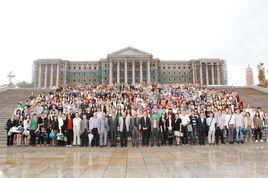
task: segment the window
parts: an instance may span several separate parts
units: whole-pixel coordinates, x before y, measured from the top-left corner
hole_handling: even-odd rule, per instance
[[[84,65],[84,70],[86,70],[86,67]]]

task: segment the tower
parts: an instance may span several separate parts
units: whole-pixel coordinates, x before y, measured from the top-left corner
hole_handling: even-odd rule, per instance
[[[253,70],[248,64],[248,67],[246,69],[246,85],[248,86],[252,86],[254,83],[253,74]]]

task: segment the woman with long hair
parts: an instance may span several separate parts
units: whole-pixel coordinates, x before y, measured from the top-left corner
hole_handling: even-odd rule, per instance
[[[261,130],[263,126],[263,122],[260,116],[260,114],[257,110],[253,119],[254,131],[255,138],[255,142],[257,143],[260,142],[258,141],[263,142],[262,138],[262,134]]]

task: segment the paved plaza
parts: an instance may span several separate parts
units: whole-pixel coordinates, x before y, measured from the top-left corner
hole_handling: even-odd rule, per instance
[[[113,148],[108,147],[102,148],[83,148],[79,147],[73,148],[46,147],[12,148],[0,148],[0,177],[81,177],[117,177],[115,178],[124,177],[155,177],[202,177],[206,178],[211,177],[268,177],[268,144],[264,143],[258,144],[229,145],[229,144],[217,146],[178,146],[167,147]]]

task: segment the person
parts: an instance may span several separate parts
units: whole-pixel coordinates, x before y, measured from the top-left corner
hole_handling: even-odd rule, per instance
[[[171,147],[173,145],[174,133],[174,124],[175,126],[174,122],[174,118],[173,120],[172,115],[170,112],[168,115],[168,119],[166,121],[166,127],[167,133],[168,143]]]
[[[220,110],[218,110],[218,117],[216,119],[216,127],[217,125],[216,130],[215,136],[216,138],[216,144],[219,145],[219,137],[220,137],[222,145],[223,144],[225,144],[224,139],[224,129],[225,119],[222,114],[222,111]]]
[[[209,118],[207,118],[208,132],[208,141],[209,145],[215,144],[215,131],[216,119],[214,117],[214,113],[212,112],[209,113]]]
[[[134,116],[132,118],[131,116],[130,124],[130,128],[131,136],[132,146],[135,147],[135,146],[138,147],[139,145],[139,140],[138,136],[139,130],[139,119],[137,115],[137,112],[134,112]]]
[[[73,120],[71,114],[72,113],[68,113],[67,118],[65,121],[65,125],[67,126],[66,129],[66,136],[67,138],[66,147],[70,147],[72,146],[73,134]]]
[[[30,124],[29,130],[30,128],[30,144],[31,146],[35,146],[36,142],[36,131],[38,128],[38,123],[37,114],[34,114],[30,121],[29,126]]]
[[[228,109],[228,111],[225,117],[225,120],[228,131],[228,140],[230,144],[233,144],[234,142],[234,135],[235,123],[235,119],[233,113],[231,109]]]
[[[151,119],[151,146],[158,145],[156,146],[160,146],[159,141],[159,120],[157,118],[156,114],[154,113]]]
[[[59,132],[58,116],[53,114],[51,116],[50,126],[51,130],[50,134],[53,135],[55,135],[55,137],[53,136],[49,139],[51,139],[51,144],[52,146],[56,146],[57,144],[57,139],[56,137]]]
[[[258,111],[255,113],[255,115],[253,119],[254,130],[255,140],[256,143],[261,142],[263,142],[262,137],[262,135],[261,130],[263,126],[263,122]]]
[[[44,142],[47,137],[47,135],[45,125],[47,125],[47,122],[46,113],[42,113],[40,117],[38,119],[38,135],[37,133],[38,139],[38,146],[44,146]]]
[[[242,143],[244,142],[243,133],[242,131],[244,127],[244,122],[243,113],[241,113],[239,108],[236,109],[236,114],[234,116],[235,123],[236,135],[236,139],[237,143]]]
[[[22,146],[21,145],[21,140],[24,129],[23,126],[23,122],[24,118],[23,115],[19,115],[17,122],[16,120],[16,125],[18,132],[16,135],[16,142],[18,147]]]
[[[186,115],[186,111],[184,110],[183,110],[180,117],[181,117],[182,123],[181,122],[183,135],[182,142],[182,144],[187,144],[188,142],[188,133],[187,126],[190,122],[190,119],[188,115]]]
[[[130,121],[128,120],[131,118],[127,117],[126,112],[123,112],[121,117],[119,117],[118,123],[120,135],[121,135],[120,139],[121,147],[127,147],[127,137],[129,130]]]
[[[61,134],[57,136],[61,138],[59,139],[57,144],[59,145],[57,146],[66,146],[67,140],[67,133],[66,128],[67,130],[67,125],[65,121],[66,121],[66,116],[63,112],[61,115],[62,116],[57,119],[59,120],[58,123],[59,121],[59,134]],[[60,118],[61,120],[61,121],[58,119]]]
[[[252,143],[252,132],[254,127],[253,124],[253,118],[250,114],[250,112],[246,112],[244,118],[244,120],[246,131],[245,143],[249,143],[248,142]]]
[[[79,117],[79,113],[77,112],[76,111],[75,118],[73,120],[73,145],[76,146],[80,146],[81,142],[80,143],[80,138],[81,124],[80,126],[81,118]]]
[[[11,128],[16,126],[17,124],[16,119],[15,121],[15,117],[13,114],[10,119],[8,119],[6,124],[7,136],[7,146],[13,146],[14,134],[15,133],[11,132],[10,131]]]
[[[93,138],[91,142],[91,146],[94,147],[94,146],[98,147],[99,145],[99,124],[100,126],[99,122],[100,122],[98,118],[97,119],[97,114],[95,111],[93,114],[93,117],[90,118],[90,123],[89,128],[92,135],[93,133]]]
[[[162,146],[166,146],[167,135],[166,134],[166,119],[165,114],[162,114],[160,120],[159,119],[160,134]]]
[[[150,123],[150,118],[148,116],[147,111],[145,111],[143,112],[143,116],[140,120],[141,124],[142,136],[142,146],[148,146],[149,144],[149,139]]]
[[[181,132],[181,118],[180,118],[178,113],[176,113],[175,116],[174,130],[174,134],[176,139],[176,145],[179,145],[180,144],[180,140],[181,136],[178,134],[183,132]]]
[[[86,146],[87,148],[88,144],[88,140],[89,141],[88,137],[89,129],[89,120],[88,122],[86,114],[83,114],[82,117],[82,121],[81,119],[80,125],[81,131],[80,129],[81,141],[81,146]]]
[[[197,130],[197,115],[196,117],[195,112],[196,111],[192,110],[190,116],[189,115],[190,123],[188,124],[188,128],[190,128],[189,130],[191,131],[189,131],[191,138],[191,142],[192,144],[196,144]]]
[[[103,117],[100,118],[99,134],[100,141],[99,145],[100,143],[100,147],[105,146],[107,146],[107,133],[108,133],[110,128],[109,126],[107,117],[104,116],[104,112],[103,114],[102,112],[103,116]]]
[[[30,124],[29,126],[30,119],[30,115],[28,114],[27,113],[26,117],[23,122],[23,126],[24,130],[22,135],[24,140],[24,144],[25,146],[29,146],[29,132],[30,134],[29,130]]]
[[[110,130],[110,137],[111,147],[116,147],[117,133],[117,124],[116,115],[114,110],[110,110],[110,114],[108,116],[108,122]]]
[[[266,139],[266,142],[268,142],[268,112],[265,112],[263,119],[263,125]]]
[[[197,127],[199,139],[199,144],[201,145],[205,145],[206,141],[205,141],[207,129],[207,123],[204,111],[201,111],[199,116],[197,120]]]

